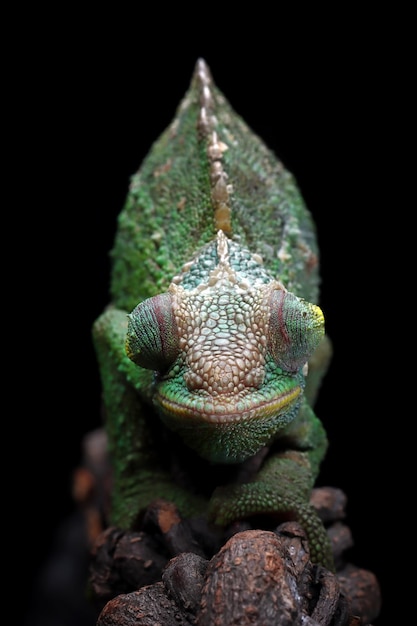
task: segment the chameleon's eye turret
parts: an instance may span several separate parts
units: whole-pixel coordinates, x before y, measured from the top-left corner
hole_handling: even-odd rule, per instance
[[[297,297],[293,294],[282,290],[274,290],[270,297],[270,311],[268,345],[275,362],[284,369],[290,371],[297,371],[303,366],[319,344],[324,334],[324,318],[321,309],[317,306]]]
[[[178,331],[172,308],[172,297],[168,292],[147,299],[138,305],[128,317],[128,327],[126,339],[126,352],[129,358],[136,364],[144,368],[159,371],[163,370],[173,362],[178,354]]]

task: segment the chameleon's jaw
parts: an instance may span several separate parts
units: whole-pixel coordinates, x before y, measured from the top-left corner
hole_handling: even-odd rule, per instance
[[[291,422],[299,408],[304,384],[296,375],[293,379],[286,380],[285,390],[281,389],[281,393],[254,391],[239,399],[231,399],[227,402],[224,398],[190,394],[184,391],[172,398],[172,386],[165,387],[165,380],[159,385],[154,400],[163,421],[170,429],[178,433],[187,445],[194,450],[202,457],[214,463],[238,463],[254,455],[274,438],[276,434]]]

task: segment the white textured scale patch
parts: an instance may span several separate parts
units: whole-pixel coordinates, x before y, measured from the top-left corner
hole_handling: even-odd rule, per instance
[[[263,284],[269,283],[274,279],[265,268],[260,255],[252,253],[227,237],[222,230],[219,230],[215,240],[203,247],[195,257],[183,265],[181,272],[172,279],[172,283],[191,290],[197,288],[201,290],[217,285],[218,286],[225,280],[232,284],[238,284],[243,289],[256,288]]]

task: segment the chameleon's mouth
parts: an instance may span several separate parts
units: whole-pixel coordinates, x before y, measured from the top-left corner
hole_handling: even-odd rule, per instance
[[[285,386],[282,380],[279,387],[272,385],[271,389],[253,390],[240,397],[223,395],[213,396],[206,394],[190,393],[184,386],[172,396],[172,387],[163,383],[157,388],[155,399],[161,418],[170,429],[178,433],[185,443],[202,457],[214,463],[235,463],[244,461],[270,442],[273,437],[293,419],[299,407],[303,386],[300,380],[286,380]]]
[[[216,425],[236,423],[261,419],[266,420],[277,417],[287,412],[289,407],[295,404],[302,392],[302,386],[296,384],[284,392],[269,395],[257,390],[240,397],[222,395],[214,396],[191,393],[185,391],[173,398],[164,393],[163,383],[157,390],[154,400],[168,423],[175,423],[179,420],[187,420]]]

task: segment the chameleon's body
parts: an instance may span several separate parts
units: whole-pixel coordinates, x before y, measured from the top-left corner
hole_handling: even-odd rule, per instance
[[[330,354],[321,311],[316,305],[319,294],[318,252],[314,224],[291,175],[231,107],[213,83],[205,62],[199,59],[190,87],[170,127],[159,138],[133,178],[125,206],[120,215],[113,252],[112,303],[94,324],[93,334],[101,372],[109,447],[114,469],[112,523],[127,528],[133,528],[142,510],[157,496],[175,501],[183,515],[206,514],[215,524],[226,525],[236,519],[265,514],[299,520],[306,530],[313,559],[332,568],[331,550],[327,534],[308,500],[327,447],[325,431],[311,408]],[[196,467],[184,477],[170,467],[169,449],[184,444],[181,455],[189,454]],[[243,468],[236,484],[225,485],[230,468]],[[305,383],[306,363],[311,356],[316,363]],[[221,485],[209,484],[220,476],[217,468],[221,468]],[[251,475],[246,467],[260,469]]]

